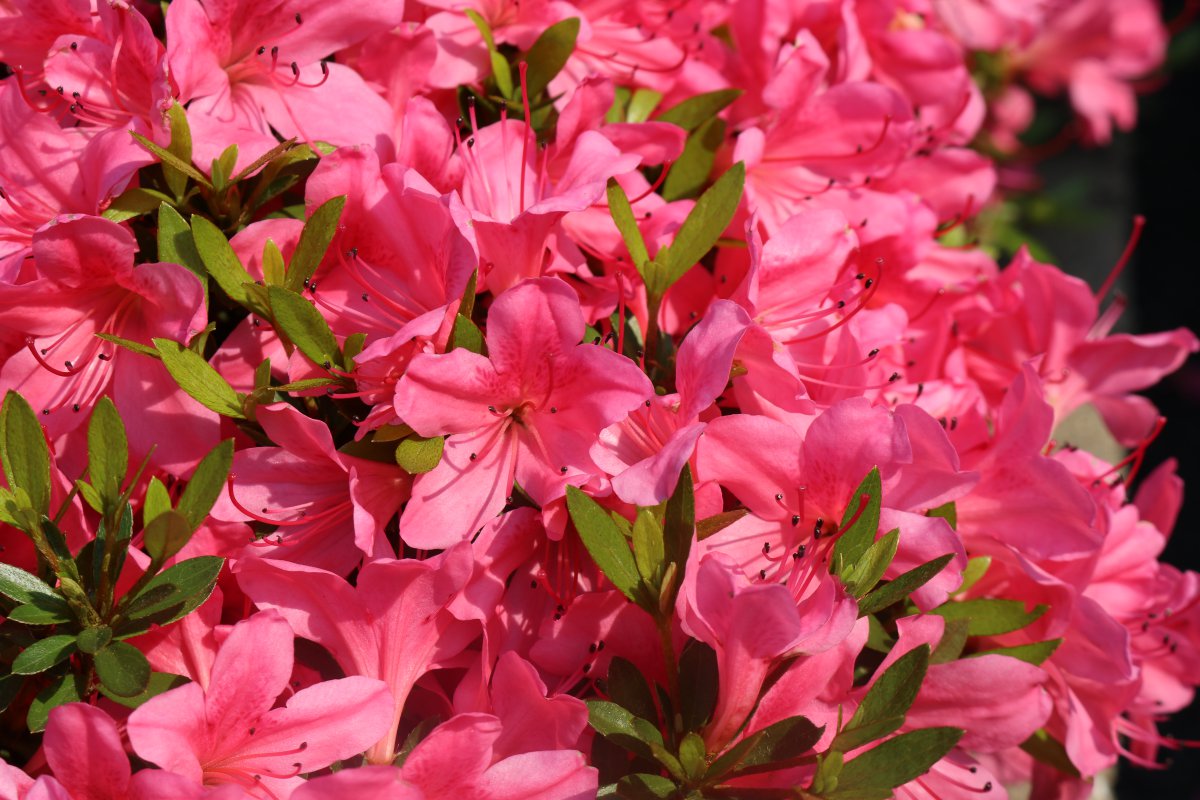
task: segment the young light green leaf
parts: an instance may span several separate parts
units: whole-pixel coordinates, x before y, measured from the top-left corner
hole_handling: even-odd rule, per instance
[[[101,397],[94,407],[89,424],[87,437],[88,445],[88,476],[91,483],[98,491],[104,505],[109,508],[113,507],[119,498],[128,467],[128,444],[124,425],[112,401],[107,397]]]
[[[149,479],[143,503],[143,528],[158,515],[172,509],[172,501],[169,493],[162,481],[155,476]]]
[[[1026,612],[1026,602],[1018,600],[981,598],[957,602],[950,602],[930,612],[941,616],[948,620],[957,619],[969,619],[969,636],[994,636],[1015,631],[1025,627],[1039,618],[1048,610],[1048,606],[1041,604]]]
[[[991,564],[991,556],[979,556],[969,559],[967,566],[963,572],[962,582],[956,591],[955,594],[967,591],[979,581],[987,572]]]
[[[13,661],[11,670],[14,674],[31,675],[43,672],[63,661],[78,649],[74,635],[59,634],[38,640],[22,651]]]
[[[165,202],[158,205],[158,226],[157,237],[158,261],[181,264],[203,280],[208,276],[203,263],[198,252],[188,223],[172,205]]]
[[[102,684],[109,693],[121,697],[134,697],[148,689],[151,669],[148,660],[137,648],[123,641],[113,641],[94,654],[94,663],[97,675]]]
[[[607,186],[607,197],[611,215],[630,254],[632,262],[639,271],[643,273],[650,258],[644,240],[636,222],[629,199],[620,184],[610,177]]]
[[[212,162],[211,179],[215,191],[222,191],[227,187],[238,157],[238,148],[236,144],[230,144],[219,157]]]
[[[296,138],[290,138],[271,149],[261,155],[231,178],[231,183],[235,183],[250,177],[258,170],[270,162],[286,154],[296,146]]]
[[[207,272],[230,299],[265,316],[265,310],[258,303],[251,301],[246,285],[253,284],[254,280],[246,271],[225,235],[220,229],[205,217],[194,214],[191,218],[192,236],[195,248]]]
[[[336,233],[338,224],[346,202],[346,196],[340,195],[329,199],[315,209],[305,223],[290,263],[287,274],[286,287],[294,292],[300,292],[305,284],[315,273]]]
[[[662,112],[656,117],[656,121],[672,123],[690,132],[710,119],[737,99],[743,92],[738,89],[724,89],[691,97]]]
[[[716,157],[717,152],[725,140],[725,122],[719,118],[712,118],[690,133],[685,142],[684,150],[672,165],[662,187],[661,194],[664,199],[671,201],[697,196],[708,182]]]
[[[695,508],[694,489],[690,466],[685,463],[674,491],[667,501],[664,517],[664,532],[665,558],[667,562],[675,563],[680,571],[679,580],[683,577],[682,571],[688,560],[693,539],[695,535]]]
[[[941,639],[931,655],[930,664],[936,664],[948,663],[960,658],[967,641],[969,624],[968,620],[946,620]]]
[[[872,544],[845,577],[846,584],[852,595],[857,598],[862,598],[876,585],[892,562],[898,546],[899,530],[895,528]]]
[[[142,187],[133,187],[126,190],[112,201],[102,214],[103,218],[116,222],[121,222],[151,213],[157,209],[161,203],[170,202],[171,198],[161,193],[151,189]]]
[[[576,17],[569,17],[558,22],[546,29],[532,45],[525,57],[528,67],[526,78],[527,91],[531,101],[543,92],[551,81],[565,65],[575,47],[580,27],[580,19]],[[505,96],[510,96],[515,88]]]
[[[486,349],[485,342],[482,334],[473,321],[461,314],[456,314],[448,346],[448,350],[463,348],[473,353],[484,354]]]
[[[696,781],[703,776],[707,768],[707,750],[703,738],[693,732],[688,732],[679,744],[679,760],[687,777],[692,781]]]
[[[651,510],[646,508],[639,508],[632,529],[632,537],[635,561],[638,571],[646,585],[655,590],[659,587],[664,568],[664,554],[663,529]]]
[[[216,500],[224,489],[231,468],[234,448],[232,438],[221,442],[202,459],[189,480],[179,500],[178,511],[186,517],[192,529],[199,527],[204,521]]]
[[[711,250],[731,222],[741,200],[745,176],[745,165],[738,161],[701,196],[677,232],[671,245],[658,253],[655,261],[661,268],[661,274],[656,280],[655,290],[660,295]]]
[[[324,366],[341,365],[341,351],[327,322],[313,304],[294,292],[275,286],[268,286],[268,294],[273,318],[279,330],[314,364]]]
[[[1062,638],[1021,645],[1002,647],[971,653],[969,657],[977,657],[987,655],[1003,655],[1013,657],[1039,667],[1051,656],[1062,642]]]
[[[141,146],[159,159],[163,166],[164,172],[169,175],[171,171],[181,174],[192,179],[209,189],[213,188],[212,184],[207,177],[193,166],[168,150],[159,146],[141,134],[131,131],[130,134]],[[182,195],[178,191],[177,196]]]
[[[896,660],[872,685],[849,722],[832,742],[831,749],[847,752],[891,733],[900,728],[907,712],[916,698],[929,665],[930,647],[926,644],[913,649]]]
[[[633,123],[641,123],[647,121],[664,96],[659,92],[643,87],[635,90],[630,99],[626,112],[626,122]]]
[[[145,529],[143,534],[145,548],[155,564],[161,564],[179,552],[189,542],[193,530],[187,517],[173,510],[167,510],[156,516]]]
[[[155,338],[153,343],[169,373],[178,385],[190,396],[206,407],[222,415],[244,420],[241,399],[237,393],[226,381],[204,358],[172,340]]]
[[[877,612],[905,599],[914,591],[930,581],[938,574],[956,557],[951,553],[939,557],[902,574],[866,595],[859,600],[859,617]]]
[[[566,490],[567,504],[571,519],[582,541],[595,562],[612,584],[633,602],[645,605],[650,600],[645,595],[633,554],[626,539],[603,508],[590,497],[575,487],[569,485]]]
[[[286,263],[279,248],[272,239],[268,239],[263,246],[262,265],[265,283],[269,286],[283,286],[286,281]]]
[[[878,467],[874,467],[862,481],[850,498],[839,527],[841,534],[834,548],[834,573],[840,576],[846,575],[866,552],[875,539],[879,524],[882,488]]]
[[[892,790],[924,774],[953,748],[962,737],[963,729],[942,727],[922,729],[905,733],[884,742],[844,764],[837,780],[836,789],[823,795],[830,800],[884,800],[892,796]]]
[[[49,713],[52,709],[68,703],[81,701],[82,693],[79,685],[80,681],[73,672],[67,672],[42,690],[31,704],[26,718],[27,726],[31,733],[41,732],[45,728]]]
[[[167,150],[189,167],[192,163],[192,139],[186,113],[181,103],[175,102],[167,111],[171,140]],[[168,187],[175,197],[180,199],[184,196],[189,173],[163,163],[164,175]],[[207,183],[203,178],[199,181],[203,184]]]
[[[414,434],[398,442],[395,452],[396,463],[405,471],[412,475],[427,473],[433,470],[440,462],[443,454],[445,441],[444,437],[438,436],[426,438]]]
[[[15,494],[17,489],[23,490],[28,497],[33,511],[41,515],[48,513],[50,500],[50,457],[46,437],[33,410],[22,396],[11,390],[5,396],[0,412],[0,460],[9,487]]]
[[[1021,749],[1040,762],[1047,764],[1064,773],[1076,778],[1081,777],[1078,768],[1072,763],[1064,745],[1053,737],[1044,728],[1036,731],[1024,742],[1020,745]]]
[[[151,347],[131,340],[126,339],[110,334],[100,333],[96,333],[95,336],[103,340],[117,345],[132,352],[151,357],[157,360],[161,360],[158,352]]]

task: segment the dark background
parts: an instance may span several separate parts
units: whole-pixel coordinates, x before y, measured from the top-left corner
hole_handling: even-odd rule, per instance
[[[1065,152],[1038,166],[1045,179],[1044,195],[1060,198],[1072,211],[1029,229],[1065,269],[1098,287],[1117,260],[1128,236],[1133,215],[1141,212],[1148,220],[1140,244],[1118,287],[1131,301],[1119,329],[1142,333],[1185,326],[1200,333],[1200,293],[1197,280],[1200,263],[1200,25],[1194,21],[1173,40],[1164,85],[1142,96],[1136,131],[1117,136],[1110,147]],[[1183,569],[1200,569],[1200,359],[1194,355],[1183,368],[1146,393],[1168,419],[1166,430],[1150,448],[1142,475],[1169,457],[1178,459],[1178,471],[1187,486],[1186,501],[1164,558]],[[1159,772],[1122,764],[1116,793],[1121,800],[1200,800],[1200,752],[1188,748],[1159,755],[1168,766]],[[1200,706],[1194,704],[1161,726],[1162,733],[1183,739],[1200,740]],[[1184,0],[1165,0],[1164,17],[1172,20],[1184,9]]]

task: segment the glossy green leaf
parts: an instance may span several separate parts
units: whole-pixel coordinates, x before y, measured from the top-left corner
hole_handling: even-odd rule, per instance
[[[159,360],[161,359],[157,351],[151,347],[138,342],[122,338],[114,335],[102,333],[96,333],[96,337],[108,342],[115,344],[127,350]]]
[[[203,262],[196,248],[191,229],[186,221],[172,205],[164,202],[158,206],[158,222],[157,239],[158,259],[161,262],[181,264],[203,280],[208,276]]]
[[[995,648],[971,653],[969,657],[977,657],[987,655],[1001,655],[1013,657],[1034,665],[1039,666],[1052,656],[1055,651],[1062,642],[1062,638],[1012,646]]]
[[[186,516],[176,511],[168,510],[155,517],[145,529],[143,533],[145,549],[155,564],[161,564],[179,552],[190,540],[193,530]]]
[[[859,600],[859,615],[863,616],[877,612],[905,599],[914,591],[927,583],[937,575],[956,557],[952,554],[946,554],[906,572],[900,575],[866,595]]]
[[[873,543],[845,577],[846,585],[852,595],[857,598],[862,598],[876,585],[890,565],[897,551],[900,530],[894,529]]]
[[[1075,778],[1081,777],[1078,769],[1071,761],[1063,744],[1057,740],[1044,729],[1039,729],[1020,745],[1021,749],[1037,760]]]
[[[218,158],[213,160],[210,175],[213,186],[216,191],[222,191],[228,186],[238,157],[238,148],[236,144],[230,144],[221,154]]]
[[[672,781],[659,775],[648,773],[635,773],[621,777],[615,788],[615,796],[627,800],[665,800],[678,797],[676,784]]]
[[[445,438],[440,436],[430,437],[420,437],[415,434],[398,442],[395,451],[395,461],[402,469],[412,475],[427,473],[436,468],[441,461],[444,450]]]
[[[707,121],[688,135],[683,151],[677,160],[673,163],[661,189],[661,194],[664,199],[671,201],[698,196],[707,184],[716,160],[716,155],[725,140],[726,125],[722,119],[714,118]]]
[[[333,365],[341,365],[341,353],[336,340],[327,322],[313,304],[294,292],[275,286],[269,286],[268,293],[273,318],[279,330],[314,364],[328,368]]]
[[[926,516],[945,519],[951,528],[957,529],[957,510],[955,502],[951,501],[928,511]]]
[[[125,622],[121,623],[114,631],[117,638],[124,638],[148,630],[152,622],[164,626],[186,615],[203,603],[211,593],[225,559],[214,556],[202,556],[183,561],[165,570],[154,577],[124,609]]]
[[[810,754],[824,732],[824,726],[818,727],[804,717],[794,716],[775,723],[744,738],[713,762],[705,780],[731,775],[744,775],[775,770],[794,764],[795,760]]]
[[[838,777],[836,789],[823,795],[830,800],[883,800],[892,796],[892,790],[924,774],[953,748],[962,737],[963,730],[955,728],[944,727],[917,730],[905,733],[884,742],[844,764]]]
[[[35,513],[43,515],[48,513],[50,500],[50,456],[46,438],[36,415],[25,399],[14,391],[10,390],[6,394],[0,412],[0,462],[9,488],[15,494],[18,488],[25,492]]]
[[[632,263],[642,273],[650,259],[643,237],[637,225],[630,202],[624,190],[616,180],[610,178],[607,185],[607,198],[612,218],[629,252]]]
[[[741,200],[745,176],[745,165],[738,161],[728,170],[701,196],[676,233],[672,245],[659,252],[655,260],[661,268],[653,290],[661,294],[710,251],[731,222]]]
[[[288,268],[286,288],[299,293],[305,284],[315,273],[336,233],[338,224],[346,201],[346,196],[336,196],[324,202],[314,210],[305,223]]]
[[[645,122],[661,102],[663,96],[661,93],[648,88],[643,87],[635,90],[631,96],[626,111],[626,122],[633,123]]]
[[[261,314],[265,311],[260,304],[251,300],[246,285],[254,283],[254,279],[244,268],[225,235],[220,229],[205,217],[194,214],[191,218],[191,230],[195,249],[206,271],[231,300]]]
[[[941,616],[948,620],[955,619],[969,619],[969,636],[994,636],[1018,630],[1027,626],[1039,618],[1048,610],[1048,606],[1039,604],[1030,611],[1026,611],[1025,601],[984,598],[980,598],[958,602],[950,602],[930,612]]]
[[[967,642],[969,625],[968,620],[961,619],[959,620],[947,620],[944,626],[943,633],[937,646],[931,654],[930,663],[935,664],[948,663],[960,658]]]
[[[531,47],[525,57],[528,67],[526,79],[527,92],[531,102],[547,88],[549,84],[565,65],[574,50],[580,27],[580,20],[576,17],[570,17],[562,20],[544,30]]]
[[[183,105],[175,101],[167,111],[167,115],[171,138],[168,151],[180,161],[189,166],[192,164],[192,154],[193,148],[190,128]],[[189,173],[164,163],[163,167],[166,184],[176,198],[183,198]],[[201,175],[200,183],[207,184]]]
[[[743,92],[738,89],[725,89],[694,96],[675,105],[659,114],[655,119],[660,122],[670,122],[690,132],[712,118],[722,110],[736,100]]]
[[[31,704],[26,718],[27,726],[31,733],[41,732],[45,728],[50,710],[59,706],[73,702],[79,702],[83,697],[79,686],[80,680],[73,673],[69,672],[56,679],[39,693]]]
[[[131,187],[112,200],[102,213],[103,218],[116,222],[122,222],[154,212],[162,203],[172,201],[169,197],[152,189],[141,187]]]
[[[153,343],[169,373],[182,390],[205,407],[222,415],[244,420],[240,398],[237,393],[219,373],[201,356],[172,340],[155,338]]]
[[[54,625],[72,622],[74,618],[69,606],[60,598],[50,601],[39,597],[30,603],[18,606],[8,614],[8,619],[13,621],[31,625]]]
[[[589,713],[589,724],[599,733],[617,744],[646,758],[655,758],[653,747],[662,748],[663,742],[661,734],[656,726],[644,719],[635,716],[630,712],[613,702],[601,700],[588,700],[587,704]]]
[[[632,538],[635,561],[639,573],[646,584],[652,589],[659,587],[664,568],[664,553],[663,530],[657,519],[651,510],[646,508],[639,508],[632,529]]]
[[[101,397],[94,407],[89,424],[87,437],[88,445],[88,476],[91,483],[98,491],[106,508],[111,508],[117,503],[128,468],[128,444],[124,425],[112,401],[107,397]]]
[[[169,492],[161,481],[155,476],[149,480],[143,502],[143,528],[158,515],[172,509],[172,502]]]
[[[251,176],[268,163],[284,156],[296,146],[296,138],[291,138],[284,141],[262,154],[231,178],[231,182],[236,183]]]
[[[13,661],[11,671],[15,674],[29,675],[41,673],[62,662],[78,649],[74,635],[59,634],[47,637],[36,641],[21,652]]]
[[[991,564],[991,557],[987,556],[971,557],[966,567],[963,572],[962,582],[955,593],[959,593],[967,591],[985,576]]]
[[[108,645],[112,640],[112,630],[108,626],[99,625],[86,628],[77,635],[76,640],[78,648],[83,652],[89,654],[94,654]]]
[[[882,488],[878,467],[874,467],[862,481],[850,498],[839,527],[841,534],[834,548],[834,572],[840,576],[847,574],[875,541],[880,516]]]
[[[633,554],[627,541],[604,509],[590,497],[575,487],[569,485],[566,490],[567,505],[571,518],[582,541],[595,562],[612,584],[634,603],[643,603],[646,599]]]
[[[264,243],[262,257],[262,268],[266,285],[283,287],[286,282],[286,263],[281,251],[271,238]]]
[[[178,511],[185,516],[193,529],[197,528],[203,523],[216,500],[224,489],[232,464],[234,447],[232,438],[221,442],[202,459],[189,480],[179,500]]]
[[[123,641],[113,641],[95,653],[94,662],[97,675],[107,692],[120,697],[135,697],[148,689],[151,669],[148,660],[137,648]]]
[[[190,682],[188,678],[170,673],[151,672],[146,688],[141,692],[135,695],[126,697],[115,694],[104,685],[100,685],[100,692],[109,699],[128,708],[136,708],[155,696]]]
[[[510,67],[506,59],[499,53],[489,24],[479,13],[472,9],[468,9],[464,12],[479,31],[487,47],[495,81],[502,95],[506,98],[514,98],[514,89]]]
[[[0,563],[0,593],[9,598],[22,604],[27,604],[40,601],[49,603],[61,599],[53,589],[34,575],[15,566],[5,563]]]
[[[930,650],[929,645],[921,645],[900,657],[875,680],[851,719],[833,741],[831,748],[843,752],[847,752],[894,732],[903,724],[907,711],[915,700],[929,666]]]
[[[164,172],[169,175],[173,172],[188,177],[207,188],[212,189],[212,184],[207,177],[193,166],[168,150],[163,148],[139,133],[130,131],[130,135],[145,149],[160,160],[163,166]],[[177,192],[177,197],[181,193]]]

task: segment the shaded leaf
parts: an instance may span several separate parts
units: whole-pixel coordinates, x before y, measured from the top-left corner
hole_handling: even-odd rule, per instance
[[[175,101],[167,111],[167,115],[171,137],[168,147],[169,152],[187,165],[191,166],[193,147],[189,124],[182,104]],[[189,173],[170,166],[164,163],[163,169],[166,183],[177,199],[184,196]],[[206,184],[202,177],[200,183]]]
[[[531,46],[525,57],[528,66],[526,81],[528,95],[531,100],[541,94],[565,65],[575,47],[580,27],[580,20],[576,17],[571,17],[562,20],[546,29]]]
[[[986,655],[1003,655],[1012,657],[1034,665],[1039,666],[1051,657],[1063,640],[1060,638],[1021,645],[995,648],[971,653],[969,657],[976,657]]]
[[[194,241],[192,232],[187,222],[172,205],[164,202],[158,206],[158,217],[157,242],[158,258],[160,262],[175,263],[184,266],[203,280],[207,278],[207,273]]]
[[[907,712],[916,698],[928,668],[930,657],[930,647],[926,644],[913,649],[896,660],[871,686],[849,722],[834,740],[830,748],[847,752],[891,733],[900,728]]]
[[[744,508],[740,508],[716,514],[698,521],[696,525],[698,541],[702,541],[727,527],[748,514],[749,510]]]
[[[716,706],[719,684],[718,662],[716,654],[712,647],[692,639],[684,648],[679,658],[681,720],[685,731],[699,731],[711,718]]]
[[[74,635],[59,634],[40,639],[23,650],[13,661],[11,671],[15,674],[29,675],[41,673],[62,662],[78,649]]]
[[[148,689],[151,669],[147,659],[137,648],[123,641],[113,641],[98,651],[93,658],[97,675],[107,692],[120,697],[130,698],[141,694]]]
[[[914,591],[927,583],[943,570],[954,558],[954,554],[950,553],[939,557],[902,574],[866,595],[859,600],[859,615],[863,616],[877,612],[905,599]]]
[[[612,657],[605,684],[606,692],[611,700],[629,711],[635,716],[651,721],[657,721],[658,715],[647,680],[640,670],[630,662],[620,657]]]
[[[726,125],[722,119],[714,118],[707,121],[687,136],[684,148],[678,159],[673,163],[661,189],[661,196],[668,201],[694,197],[699,194],[709,180],[716,158],[716,154],[725,140]]]
[[[131,187],[112,200],[101,216],[106,219],[116,222],[123,222],[153,212],[164,202],[170,202],[170,198],[160,192],[142,187]]]
[[[710,119],[737,99],[744,92],[739,89],[724,89],[694,96],[675,105],[659,114],[655,121],[672,123],[686,130],[691,131]]]
[[[112,640],[112,630],[108,626],[100,625],[84,629],[76,637],[77,646],[83,653],[94,654],[108,645]]]
[[[643,237],[637,225],[630,202],[624,190],[615,179],[610,178],[607,185],[607,199],[612,218],[628,250],[633,264],[646,278],[644,271],[650,259]]]
[[[943,727],[924,729],[908,732],[884,742],[844,764],[839,775],[836,788],[824,796],[831,800],[883,800],[892,796],[892,790],[924,774],[951,750],[963,735],[963,731],[956,728]]]
[[[192,528],[187,517],[173,510],[168,510],[155,517],[145,529],[143,533],[145,549],[155,564],[161,564],[179,552],[190,540],[192,533]]]
[[[899,529],[894,529],[873,543],[845,577],[847,587],[855,598],[861,598],[875,586],[890,565],[897,551],[899,535]]]
[[[166,625],[186,615],[204,602],[212,592],[224,559],[214,556],[202,556],[183,561],[165,570],[154,577],[124,609],[126,621],[117,626],[114,634],[119,638],[126,638],[149,629],[151,623]]]
[[[474,353],[485,354],[485,342],[482,334],[473,321],[458,313],[455,318],[447,349],[463,348]]]
[[[40,692],[31,704],[26,719],[28,728],[32,734],[44,730],[47,722],[49,712],[54,708],[72,702],[79,702],[82,698],[82,694],[79,684],[79,680],[73,673],[68,672],[57,679]]]
[[[126,697],[115,694],[102,683],[100,687],[101,694],[113,701],[128,708],[136,708],[155,696],[190,682],[186,677],[169,673],[152,672],[149,677],[146,688],[141,692],[135,695]]]
[[[653,724],[633,714],[615,703],[602,700],[588,700],[589,723],[593,729],[613,742],[646,758],[656,758],[652,745],[662,749],[663,742],[661,734]]]
[[[64,602],[50,586],[32,574],[10,564],[0,563],[0,593],[9,598],[23,604],[39,602],[43,603]]]
[[[744,738],[712,764],[706,776],[706,780],[728,775],[742,775],[774,770],[790,765],[795,760],[809,753],[824,733],[824,726],[818,727],[804,717],[794,716],[775,723]]]

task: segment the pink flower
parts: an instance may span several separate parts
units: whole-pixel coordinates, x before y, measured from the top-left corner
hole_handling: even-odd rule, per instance
[[[253,797],[286,799],[304,780],[299,775],[312,772],[364,751],[385,732],[390,716],[387,687],[380,681],[356,676],[320,683],[292,694],[285,705],[276,707],[276,698],[287,689],[293,666],[292,633],[284,619],[273,611],[263,611],[235,625],[217,656],[207,690],[193,682],[152,698],[132,713],[127,723],[133,750],[141,757],[198,785],[236,784]]]
[[[651,383],[633,362],[605,348],[581,343],[584,325],[575,293],[563,281],[548,278],[526,281],[496,298],[489,311],[486,339],[490,356],[485,357],[460,348],[444,355],[418,354],[397,387],[396,413],[422,436],[450,435],[439,467],[415,480],[412,498],[401,517],[401,538],[416,548],[444,547],[469,536],[503,507],[515,479],[540,504],[562,496],[565,485],[597,471],[587,452],[603,428],[652,395]]]

